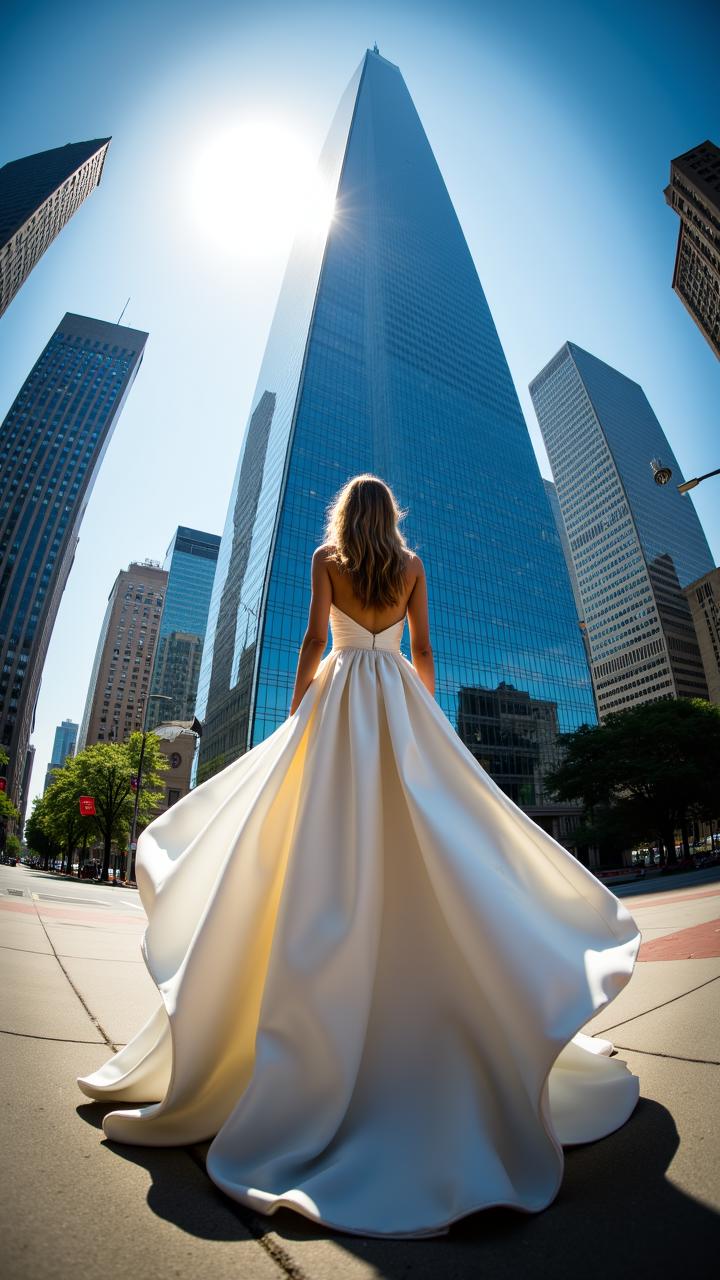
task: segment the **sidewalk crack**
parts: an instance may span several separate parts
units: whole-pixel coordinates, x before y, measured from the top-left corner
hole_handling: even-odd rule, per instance
[[[222,1194],[208,1176],[204,1157],[199,1149],[186,1146],[185,1150],[195,1165],[201,1170],[216,1193],[220,1196],[232,1214],[239,1219],[256,1241],[265,1251],[289,1280],[310,1280],[306,1272],[300,1267],[272,1234],[266,1222],[261,1221],[260,1217],[251,1210]]]
[[[36,914],[57,962],[68,983],[78,999],[90,1020],[97,1030],[108,1047],[116,1051],[113,1042],[98,1019],[91,1010],[63,964],[50,936],[36,905]]]
[[[609,1026],[598,1029],[592,1033],[603,1037],[607,1032],[620,1027],[665,1007],[672,1003],[689,995],[711,984],[720,980],[720,975],[716,975],[694,987],[680,993],[676,996],[664,1001],[659,1004]]]
[[[720,1066],[720,1060],[699,1058],[667,1053],[656,1051],[643,1050],[629,1046],[623,1046],[615,1043],[615,1048],[624,1052],[637,1053],[646,1056],[650,1056],[677,1061],[690,1062],[705,1065],[716,1065]]]
[[[82,1044],[99,1046],[101,1042],[96,1040],[93,1041],[43,1035],[31,1033],[25,1033],[0,1027],[0,1035],[8,1035],[23,1038],[29,1038],[37,1040],[54,1042],[66,1044]]]

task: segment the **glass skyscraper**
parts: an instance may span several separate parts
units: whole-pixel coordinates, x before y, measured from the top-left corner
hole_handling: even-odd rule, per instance
[[[0,317],[49,245],[100,181],[110,140],[106,138],[66,145],[9,162],[0,169]]]
[[[106,449],[142,359],[147,334],[118,325],[67,313],[32,369],[0,428],[0,743],[9,753],[8,793],[17,798],[47,649],[62,595],[72,565],[82,519]]]
[[[711,553],[691,500],[676,491],[683,474],[641,386],[574,343],[567,342],[529,386],[554,475],[558,497],[576,571],[591,655],[591,666],[600,717],[642,702],[678,697],[707,697],[707,688],[695,630],[683,588],[713,568]],[[661,488],[654,483],[651,462],[656,459],[672,468],[673,482]]]
[[[398,67],[369,50],[342,99],[319,163],[321,174],[335,200],[332,223],[300,234],[290,258],[249,418],[219,556],[201,673],[197,714],[204,722],[198,779],[207,778],[274,730],[287,715],[298,652],[307,619],[311,551],[322,539],[326,507],[339,487],[354,473],[370,470],[386,478],[409,511],[404,531],[427,565],[438,701],[476,755],[492,755],[492,772],[502,787],[531,810],[544,808],[537,781],[539,761],[546,762],[548,722],[566,731],[595,719],[588,671],[562,551],[514,386],[469,250],[425,133]],[[544,707],[542,730],[535,711]]]
[[[79,724],[65,719],[60,725],[56,727],[52,755],[46,773],[44,788],[44,793],[54,781],[54,770],[63,767],[67,759],[75,754]]]
[[[146,725],[149,729],[164,720],[192,720],[195,708],[200,665],[220,542],[220,536],[181,526],[177,529],[166,555],[164,566],[168,578],[153,670]]]

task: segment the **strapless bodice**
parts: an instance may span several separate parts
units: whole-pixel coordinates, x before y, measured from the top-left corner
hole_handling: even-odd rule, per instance
[[[330,619],[333,643],[333,650],[344,649],[360,649],[389,652],[399,652],[401,641],[406,619],[406,615],[395,623],[381,631],[374,633],[332,604],[330,610]]]

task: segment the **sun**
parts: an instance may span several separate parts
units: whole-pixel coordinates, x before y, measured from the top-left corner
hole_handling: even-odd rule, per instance
[[[213,136],[199,151],[191,168],[190,202],[195,226],[206,242],[228,255],[247,259],[286,253],[299,230],[325,230],[332,219],[334,195],[318,171],[315,158],[300,135],[279,121],[247,119],[230,126]]]

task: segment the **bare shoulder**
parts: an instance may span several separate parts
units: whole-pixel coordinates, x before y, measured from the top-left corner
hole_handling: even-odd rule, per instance
[[[316,548],[313,553],[312,560],[314,565],[326,565],[332,562],[336,553],[336,549],[333,544],[325,543]]]
[[[407,560],[407,571],[408,579],[413,583],[424,578],[425,574],[424,564],[420,556],[410,549],[406,549],[405,552]]]

